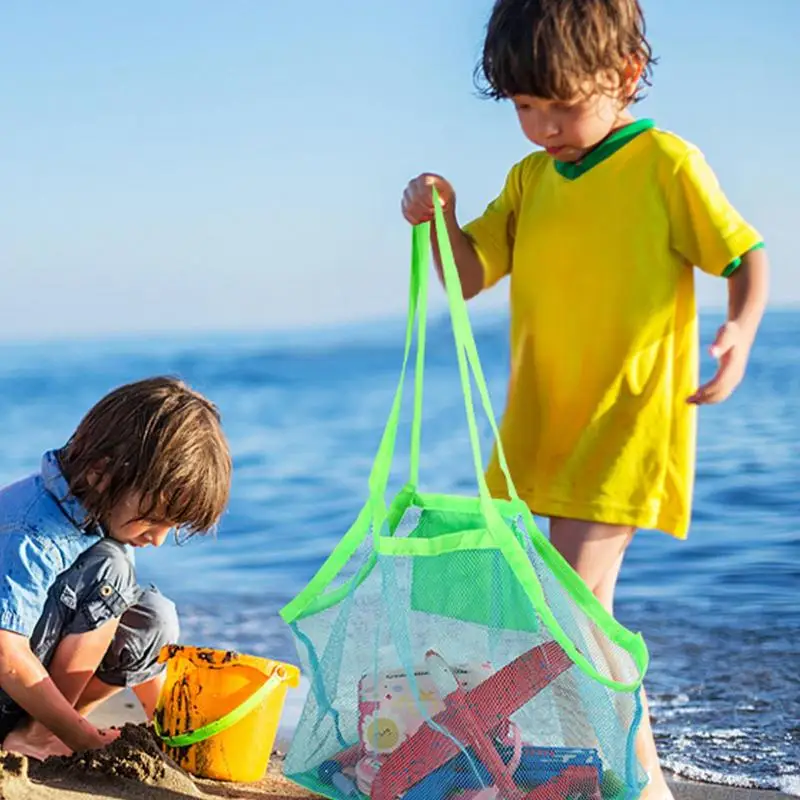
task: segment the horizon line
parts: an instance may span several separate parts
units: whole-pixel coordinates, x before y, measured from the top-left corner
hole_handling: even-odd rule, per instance
[[[51,333],[20,335],[0,333],[0,347],[15,346],[40,346],[49,344],[116,343],[151,340],[166,337],[176,341],[190,337],[197,337],[203,340],[240,337],[266,336],[300,338],[322,334],[354,332],[379,325],[400,326],[405,324],[407,316],[399,315],[366,317],[362,319],[293,325],[289,324],[270,326],[210,327],[196,328],[189,326],[170,328],[161,328],[102,331],[74,331],[63,334]],[[471,309],[470,320],[478,323],[507,316],[508,311],[502,308],[491,307]],[[788,313],[800,311],[800,301],[767,306],[765,316],[774,313]],[[702,316],[725,311],[725,305],[700,305],[697,315]],[[429,324],[441,321],[449,315],[446,307],[442,310],[431,311],[428,316]]]

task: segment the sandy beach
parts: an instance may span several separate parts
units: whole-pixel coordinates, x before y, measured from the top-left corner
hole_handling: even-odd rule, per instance
[[[185,798],[226,798],[230,800],[288,800],[313,796],[283,779],[280,773],[281,761],[279,754],[273,758],[267,777],[257,784],[234,785],[202,780],[194,780],[163,758],[143,730],[132,726],[126,727],[123,737],[108,750],[67,759],[52,759],[40,765],[9,754],[0,756],[0,800],[181,800]],[[790,796],[775,792],[751,790],[675,781],[672,789],[679,800],[777,800]],[[96,725],[107,727],[144,721],[141,712],[132,695],[120,694],[96,711],[92,717]]]

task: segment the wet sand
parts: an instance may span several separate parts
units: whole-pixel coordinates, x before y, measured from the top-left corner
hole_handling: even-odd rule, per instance
[[[281,761],[279,755],[273,758],[267,777],[257,784],[234,785],[192,779],[163,756],[143,729],[128,725],[122,735],[108,750],[62,759],[51,759],[41,765],[10,754],[0,754],[0,800],[184,800],[188,798],[225,798],[229,800],[297,800],[314,796],[283,779],[280,773]],[[775,792],[742,789],[676,781],[673,790],[678,800],[779,800],[790,796]],[[92,715],[93,722],[101,727],[122,726],[125,722],[139,723],[144,719],[132,695],[121,694],[107,703]]]

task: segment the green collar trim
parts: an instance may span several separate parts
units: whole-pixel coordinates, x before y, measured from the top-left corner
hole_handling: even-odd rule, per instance
[[[573,181],[610,157],[630,141],[641,133],[654,127],[655,123],[652,119],[641,119],[616,130],[592,150],[579,162],[564,162],[555,160],[554,164],[557,171],[561,176]]]

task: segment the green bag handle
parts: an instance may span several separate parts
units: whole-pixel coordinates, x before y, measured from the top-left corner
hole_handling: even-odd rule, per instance
[[[400,374],[391,408],[369,476],[369,497],[349,529],[303,590],[280,610],[280,614],[286,623],[290,623],[329,607],[345,597],[351,586],[349,581],[325,598],[321,595],[357,551],[372,527],[374,538],[378,538],[384,522],[388,521],[391,530],[402,515],[402,496],[410,496],[415,492],[410,483],[396,499],[394,508],[387,509],[385,499],[395,446],[404,386],[413,340],[415,316],[419,313],[417,363],[416,367],[411,449],[411,480],[415,483],[418,478],[421,431],[422,389],[424,363],[429,265],[429,235],[427,226],[417,226],[412,229],[412,253],[409,288],[409,295],[404,352]],[[358,585],[369,573],[377,561],[374,553],[354,579]]]
[[[190,746],[208,739],[230,728],[256,709],[261,703],[288,678],[281,669],[277,669],[261,686],[239,705],[219,719],[201,727],[181,734],[167,735],[163,732],[155,716],[153,721],[155,732],[167,747],[178,748]]]
[[[591,592],[539,530],[527,505],[519,498],[510,473],[473,335],[438,194],[433,188],[434,217],[455,343],[481,508],[492,538],[516,576],[545,625],[577,666],[592,679],[612,689],[629,692],[638,690],[647,668],[648,654],[641,636],[627,631],[605,611]],[[378,553],[383,525],[388,520],[390,530],[397,522],[395,509],[387,509],[385,498],[397,434],[403,389],[412,345],[415,319],[418,314],[418,345],[412,429],[410,481],[396,501],[397,509],[403,507],[402,497],[415,493],[419,470],[422,397],[430,242],[430,222],[412,228],[412,259],[406,339],[402,367],[390,414],[370,473],[369,498],[358,518],[304,590],[280,612],[287,623],[329,607],[344,598],[351,587],[350,581],[328,596],[321,595],[363,541],[372,527]],[[499,466],[504,476],[512,509],[522,516],[534,546],[587,613],[618,645],[633,657],[639,673],[636,679],[628,683],[611,679],[600,673],[577,648],[553,615],[528,555],[501,515],[486,483],[472,392],[471,375],[495,438]],[[374,553],[354,580],[358,586],[374,566],[377,558]]]
[[[419,480],[424,372],[426,348],[427,310],[429,276],[430,270],[429,264],[430,240],[428,231],[424,229],[418,232],[415,228],[412,238],[412,275],[418,275],[418,297],[417,356],[415,368],[415,378],[410,453],[409,484],[416,490]]]
[[[484,412],[489,422],[495,440],[499,467],[504,477],[509,498],[515,502],[520,502],[508,465],[485,378],[472,331],[460,281],[438,193],[434,186],[433,191],[435,226],[445,285],[451,313],[451,320],[456,347],[474,462],[482,506],[495,508],[485,477],[470,377],[470,371],[474,379]]]
[[[404,385],[413,338],[413,323],[417,316],[417,346],[410,455],[409,484],[414,490],[418,487],[421,444],[421,432],[426,341],[430,237],[430,222],[414,226],[412,233],[411,282],[404,354],[400,377],[391,410],[373,466],[370,478],[370,493],[383,496],[387,488],[396,439]],[[440,231],[437,226],[437,237],[443,261],[443,270],[450,308],[457,354],[464,353],[474,376],[483,408],[498,446],[498,462],[504,475],[509,496],[513,500],[519,499],[508,467],[491,401],[472,332],[446,228]],[[475,417],[469,374],[459,356],[459,366],[480,497],[486,501],[490,496],[484,477],[482,456]],[[444,223],[437,195],[434,188],[435,208]]]
[[[429,261],[427,231],[422,225],[412,228],[412,258],[409,294],[409,303],[404,352],[400,375],[391,409],[373,465],[369,479],[370,505],[374,513],[373,521],[374,535],[378,537],[389,512],[384,500],[393,458],[405,381],[413,339],[415,317],[419,314],[417,362],[415,373],[414,414],[412,425],[411,466],[411,482],[415,484],[418,478],[421,431],[422,388],[423,378]]]
[[[426,341],[430,243],[430,222],[412,227],[410,283],[404,352],[399,378],[391,408],[373,464],[369,479],[369,497],[355,521],[303,590],[280,611],[282,618],[289,623],[327,608],[343,599],[352,586],[349,581],[322,599],[322,594],[357,551],[372,527],[375,540],[380,538],[383,523],[387,521],[391,532],[401,518],[406,499],[416,493],[419,475],[424,372]],[[386,509],[385,495],[392,464],[404,388],[414,335],[414,320],[417,319],[417,347],[410,456],[409,481],[395,502],[396,508]],[[457,351],[466,350],[467,356],[477,375],[483,406],[490,420],[495,437],[499,442],[499,434],[468,319],[459,319],[455,333]],[[471,424],[473,433],[472,446],[479,486],[482,482],[487,515],[497,514],[484,481],[469,379],[463,380],[468,420]],[[517,497],[503,453],[499,453],[500,465],[506,476],[510,497]],[[354,579],[358,585],[375,565],[374,554]],[[458,285],[457,271],[449,276],[449,286]],[[458,314],[458,306],[451,298],[449,307]],[[438,238],[449,247],[446,231]],[[463,315],[468,314],[462,297]],[[462,335],[466,325],[466,336]]]
[[[551,634],[578,667],[588,676],[602,684],[618,691],[635,691],[640,686],[646,672],[649,658],[643,638],[624,629],[601,605],[575,572],[539,530],[527,505],[519,499],[507,463],[477,351],[439,198],[434,187],[434,210],[438,244],[449,302],[472,448],[482,510],[492,537]],[[560,582],[568,588],[586,612],[609,636],[612,640],[633,657],[639,675],[631,682],[616,681],[601,674],[576,646],[552,613],[535,570],[525,550],[503,519],[490,494],[484,476],[468,366],[472,374],[496,441],[498,460],[513,504],[523,518],[534,546],[558,575]]]

